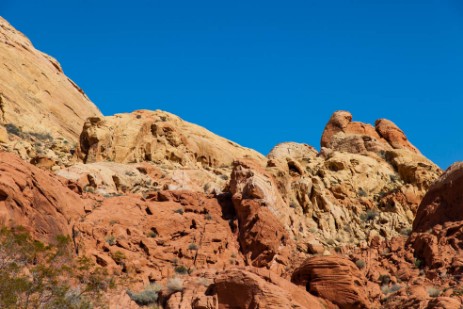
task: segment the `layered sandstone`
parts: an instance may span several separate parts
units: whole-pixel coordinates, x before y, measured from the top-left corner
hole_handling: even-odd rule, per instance
[[[49,133],[53,136],[66,138],[71,143],[77,141],[85,121],[89,117],[102,115],[98,109],[78,86],[66,76],[57,60],[35,49],[31,42],[21,33],[10,25],[7,21],[0,17],[0,60],[2,67],[0,74],[0,124],[13,124],[23,132],[28,132],[44,134]]]

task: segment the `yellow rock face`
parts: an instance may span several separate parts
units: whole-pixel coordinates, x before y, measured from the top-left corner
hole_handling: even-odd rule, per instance
[[[2,65],[0,72],[0,123],[5,124],[12,123],[24,132],[49,133],[55,136],[60,136],[72,142],[76,141],[82,129],[82,125],[88,117],[102,115],[98,109],[88,98],[81,89],[64,74],[58,62],[51,57],[35,49],[31,42],[21,33],[15,29],[6,21],[0,17],[0,61]]]

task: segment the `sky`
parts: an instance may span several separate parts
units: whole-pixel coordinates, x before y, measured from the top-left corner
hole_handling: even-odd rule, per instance
[[[124,1],[112,0],[0,0],[0,15],[31,39],[36,48],[58,59],[67,75],[80,86],[105,115],[144,109],[168,111],[242,145],[266,154],[278,143],[289,141],[305,143],[318,148],[324,127],[334,110],[349,110],[355,121],[374,123],[375,119],[386,118],[395,122],[422,153],[444,169],[454,162],[463,159],[463,1],[459,0],[390,0],[386,1],[368,0],[241,1],[141,0]]]

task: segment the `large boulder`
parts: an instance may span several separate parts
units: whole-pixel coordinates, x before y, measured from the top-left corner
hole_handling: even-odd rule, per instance
[[[233,268],[223,272],[219,273],[213,284],[209,289],[208,294],[217,295],[219,308],[309,308],[313,309],[324,308],[336,308],[331,303],[311,295],[301,288],[277,276],[272,276],[265,272],[257,270],[237,268]]]
[[[337,305],[341,308],[370,308],[370,303],[366,296],[367,294],[365,289],[366,281],[364,277],[355,264],[349,260],[336,256],[322,256],[309,258],[300,265],[294,272],[292,276],[291,281],[297,285],[305,287],[307,291],[314,295],[327,300]]]
[[[463,163],[459,162],[449,167],[445,172],[431,187],[423,199],[420,205],[415,219],[413,225],[413,233],[410,239],[410,242],[414,248],[416,256],[424,260],[425,264],[432,268],[443,268],[452,273],[460,273],[463,268],[463,186]]]

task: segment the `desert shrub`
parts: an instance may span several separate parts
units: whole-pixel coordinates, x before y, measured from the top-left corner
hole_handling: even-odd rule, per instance
[[[390,280],[390,276],[388,275],[380,275],[378,281],[380,281],[381,286],[389,284]]]
[[[162,286],[158,284],[153,284],[148,286],[142,291],[137,293],[127,289],[127,293],[130,298],[139,305],[142,306],[152,305],[152,304],[156,303],[158,299],[159,293],[162,289]]]
[[[212,220],[212,215],[208,213],[207,212],[204,216],[205,220],[209,220],[208,221]]]
[[[361,269],[365,268],[366,263],[365,262],[365,261],[360,259],[355,262],[355,263],[358,268]]]
[[[105,239],[106,243],[107,243],[112,246],[113,245],[115,245],[117,241],[116,242],[116,237],[113,235],[107,235]]]
[[[362,197],[366,197],[368,194],[367,193],[363,188],[359,188],[357,193],[358,195],[358,196]]]
[[[12,135],[21,136],[22,134],[22,130],[15,125],[16,124],[9,123],[5,125],[5,128],[9,134],[14,134]]]
[[[414,264],[416,268],[421,268],[423,264],[423,261],[422,260],[417,258],[416,260],[415,258]]]
[[[201,277],[202,278],[197,278],[196,281],[197,284],[202,285],[206,287],[208,287],[211,283],[209,279]]]
[[[427,290],[429,296],[432,297],[438,297],[440,295],[441,291],[438,289],[434,287],[429,287]]]
[[[100,301],[101,285],[95,286],[89,285],[90,277],[99,272],[89,259],[83,259],[85,266],[78,260],[73,259],[73,251],[70,245],[70,238],[63,235],[56,237],[53,245],[47,245],[33,239],[24,228],[19,227],[11,228],[0,227],[0,308],[58,308],[87,309],[92,308],[92,303],[96,304]],[[75,289],[71,288],[71,282],[80,282],[79,286]],[[106,281],[106,277],[99,277],[98,282]]]
[[[197,247],[199,246],[194,243],[191,243],[190,245],[189,243],[188,250],[195,251],[196,251],[200,248]]]
[[[381,286],[381,289],[384,294],[388,294],[393,293],[401,289],[401,286],[397,284],[394,284],[390,286],[386,285]]]
[[[183,265],[180,265],[175,267],[175,272],[178,274],[183,274],[181,275],[188,274],[188,268]]]
[[[167,284],[167,288],[170,294],[171,293],[177,292],[183,290],[183,280],[179,278],[175,277],[168,280]]]
[[[158,236],[156,232],[152,230],[150,230],[147,234],[148,237],[153,238],[157,237]]]
[[[94,193],[95,192],[95,188],[89,185],[86,185],[83,189],[84,192]]]
[[[48,133],[44,133],[30,132],[29,135],[34,137],[39,140],[46,141],[53,141],[53,137]]]
[[[125,254],[123,252],[119,251],[115,251],[112,255],[113,260],[118,264],[122,263],[126,258]]]
[[[400,180],[400,177],[398,175],[392,174],[390,175],[389,175],[391,183],[392,182],[396,182]]]
[[[363,214],[361,215],[361,219],[365,221],[371,221],[375,219],[379,214],[377,211],[373,210],[368,210]]]
[[[400,234],[404,235],[405,236],[410,236],[410,235],[412,231],[412,229],[410,228],[404,228],[400,230]]]
[[[184,209],[182,208],[180,208],[174,211],[174,212],[182,215],[184,213]]]

